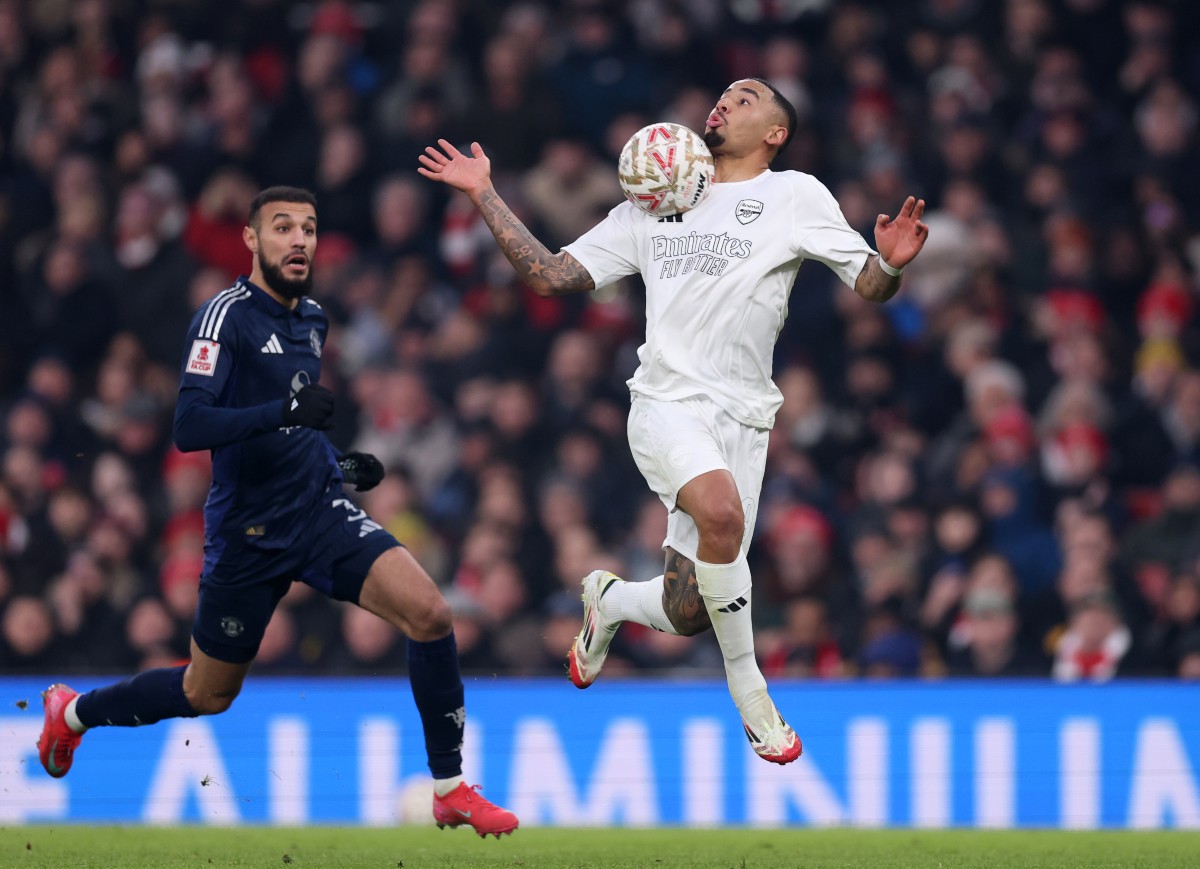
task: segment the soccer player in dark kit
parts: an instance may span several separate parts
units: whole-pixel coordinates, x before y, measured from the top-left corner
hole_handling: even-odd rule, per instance
[[[387,620],[408,636],[409,680],[423,725],[428,762],[434,778],[433,815],[440,826],[471,825],[481,836],[513,832],[519,820],[464,782],[461,769],[465,708],[450,607],[436,586],[406,548],[344,495],[343,484],[369,490],[385,473],[378,459],[363,453],[338,454],[326,436],[335,396],[319,383],[328,321],[319,304],[306,297],[312,285],[312,259],[318,240],[315,196],[299,187],[271,187],[255,196],[243,238],[254,259],[251,273],[201,307],[189,327],[173,432],[181,451],[212,450],[213,481],[205,509],[205,555],[188,665],[147,671],[124,681],[80,695],[59,683],[43,692],[45,721],[38,745],[41,763],[54,778],[67,774],[83,734],[91,727],[146,725],[168,718],[218,714],[228,709],[240,690],[277,603],[297,579],[335,599],[352,602]]]

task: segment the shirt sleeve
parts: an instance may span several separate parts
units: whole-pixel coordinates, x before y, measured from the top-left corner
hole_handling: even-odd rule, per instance
[[[260,405],[243,408],[221,407],[220,402],[236,361],[237,329],[234,319],[222,317],[221,308],[211,305],[200,308],[189,327],[174,420],[174,440],[180,450],[186,452],[217,448],[282,427],[283,398]]]
[[[216,407],[216,397],[204,388],[184,387],[179,392],[174,421],[174,439],[177,447],[184,452],[213,449],[241,441],[254,436],[282,427],[283,399],[245,408]]]
[[[795,252],[801,257],[821,262],[834,271],[843,283],[852,288],[873,250],[864,238],[848,224],[835,198],[823,184],[810,176],[799,176],[803,180],[795,185],[798,218],[795,224]]]
[[[602,221],[574,242],[565,246],[563,250],[569,253],[585,267],[597,288],[606,286],[625,276],[639,272],[637,240],[633,222],[638,216],[636,209],[630,203],[622,203],[610,211]]]
[[[189,326],[180,376],[180,389],[199,389],[217,396],[221,395],[229,378],[234,364],[236,352],[236,326],[232,318],[222,317],[221,306],[210,303],[199,310]],[[220,321],[220,328],[215,328]]]

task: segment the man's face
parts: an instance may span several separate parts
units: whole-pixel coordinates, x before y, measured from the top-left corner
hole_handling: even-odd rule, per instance
[[[734,82],[724,91],[706,122],[703,139],[714,155],[739,155],[751,152],[765,141],[777,147],[786,139],[786,121],[769,88],[757,81],[747,79]]]
[[[312,284],[312,260],[317,244],[317,226],[315,209],[306,203],[268,202],[263,205],[258,214],[256,226],[248,227],[245,234],[247,244],[254,253],[268,287],[285,298],[296,299],[309,294]]]
[[[971,643],[974,647],[989,651],[1005,647],[1015,636],[1017,625],[1015,617],[1008,611],[991,611],[970,617]]]

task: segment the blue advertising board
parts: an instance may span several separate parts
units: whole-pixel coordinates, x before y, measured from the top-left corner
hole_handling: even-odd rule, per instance
[[[490,798],[518,812],[523,825],[686,826],[779,826],[824,825],[937,827],[1200,828],[1200,692],[1184,683],[1148,682],[1064,686],[1048,682],[926,682],[775,683],[772,696],[806,744],[802,759],[782,768],[753,756],[723,682],[603,681],[580,693],[563,680],[467,679],[466,775]],[[0,824],[32,822],[385,825],[429,822],[430,790],[419,719],[404,679],[257,679],[252,676],[231,711],[217,717],[175,720],[137,729],[101,728],[86,735],[69,777],[54,781],[39,768],[35,744],[41,724],[40,690],[50,679],[0,678]],[[78,679],[76,689],[95,687],[97,680]]]

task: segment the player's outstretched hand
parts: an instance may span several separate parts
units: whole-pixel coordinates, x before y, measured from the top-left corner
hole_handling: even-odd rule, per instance
[[[921,220],[925,205],[924,200],[908,196],[894,220],[885,214],[878,215],[874,231],[877,250],[885,263],[896,269],[902,268],[914,259],[922,248],[928,236],[928,227]]]
[[[284,401],[282,423],[284,427],[302,427],[320,430],[328,430],[333,427],[331,420],[334,404],[334,396],[330,390],[318,384],[308,384]]]
[[[362,492],[370,490],[379,484],[385,475],[384,465],[373,455],[360,452],[350,452],[343,455],[337,462],[342,472],[344,485],[354,485],[356,491]]]
[[[438,144],[441,150],[432,146],[426,147],[425,152],[417,158],[421,164],[417,170],[423,176],[449,185],[470,195],[490,185],[490,161],[477,141],[471,144],[471,157],[462,153],[446,139],[439,139]]]

